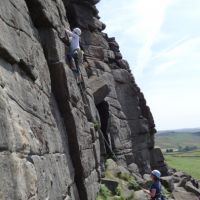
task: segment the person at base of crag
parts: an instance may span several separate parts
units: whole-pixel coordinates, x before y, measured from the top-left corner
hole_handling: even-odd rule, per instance
[[[81,32],[80,28],[74,28],[72,32],[69,30],[65,29],[66,32],[69,37],[70,41],[70,45],[69,52],[67,55],[68,58],[71,66],[72,70],[77,73],[77,79],[79,82],[81,78],[80,69],[80,65],[82,64],[83,60],[83,53],[81,49],[80,48],[80,40]]]
[[[166,200],[166,199],[161,193],[161,186],[160,179],[161,175],[160,171],[156,170],[154,170],[151,172],[151,176],[152,184],[149,190],[143,189],[144,193],[145,192],[149,195],[151,200]]]

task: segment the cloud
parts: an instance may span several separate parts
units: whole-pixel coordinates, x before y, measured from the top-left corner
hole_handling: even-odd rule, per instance
[[[154,75],[157,76],[158,76],[164,73],[168,70],[170,69],[168,68],[172,68],[176,63],[176,61],[171,61],[167,62],[163,63],[165,64],[159,65],[159,67],[156,67],[154,70]]]
[[[162,52],[156,55],[153,59],[157,59],[162,57],[164,58],[168,57],[172,58],[170,59],[177,58],[175,59],[180,58],[184,59],[185,56],[192,56],[190,55],[191,51],[193,56],[195,54],[198,53],[199,55],[200,49],[200,36],[198,37],[196,37],[184,38],[176,42],[173,45],[166,49]],[[198,54],[198,58],[200,58],[199,56]]]
[[[155,55],[156,56],[153,56],[151,60],[154,61],[152,60],[157,59],[161,57],[172,50],[176,48],[182,44],[186,41],[188,40],[188,36],[184,37],[178,40],[171,44],[169,42],[169,46]]]
[[[200,28],[199,24],[200,12],[200,0],[194,0],[190,1],[186,0],[136,0],[132,1],[128,0],[119,1],[113,0],[101,0],[99,6],[100,12],[100,16],[103,16],[102,20],[107,24],[107,31],[110,35],[115,36],[120,45],[122,53],[129,62],[137,82],[146,96],[147,101],[152,111],[159,129],[164,129],[200,126],[200,103],[200,95],[199,90],[200,80],[199,76],[200,72]]]
[[[131,7],[128,1],[129,0],[119,1],[116,5],[116,0],[110,0],[108,1],[102,1],[97,5],[100,11],[100,14],[103,20],[106,24],[107,25],[107,29],[106,29],[112,36],[112,34],[116,34],[118,31],[121,35],[125,31],[126,25],[128,25],[131,19],[132,19],[132,15],[130,12],[132,7]],[[114,5],[114,10],[113,8]],[[122,25],[123,23],[123,27]]]
[[[162,26],[165,19],[165,13],[168,7],[172,4],[172,0],[151,0],[153,1],[145,0],[138,0],[132,1],[128,0],[120,1],[116,4],[116,1],[102,1],[101,3],[102,9],[104,18],[107,25],[107,30],[112,34],[120,32],[123,37],[130,42],[134,41],[134,42],[138,43],[140,47],[137,51],[136,59],[137,65],[135,69],[135,73],[140,77],[143,73],[144,69],[147,65],[148,62],[152,55],[151,47],[155,42],[158,36],[159,36],[160,30]],[[107,12],[107,8],[112,8],[115,4],[115,8]],[[113,17],[108,17],[108,15],[111,16]]]
[[[143,74],[146,67],[147,67],[152,55],[152,49],[151,49],[153,45],[156,41],[160,33],[161,28],[165,19],[165,14],[167,9],[171,3],[173,1],[167,0],[162,0],[164,1],[157,0],[151,1],[141,0],[143,1],[138,1],[136,8],[136,13],[138,16],[137,18],[139,19],[135,28],[138,32],[140,38],[142,36],[143,44],[139,50],[138,62],[137,71],[136,71],[138,78],[142,77]]]
[[[200,35],[199,37],[195,37],[185,38],[179,40],[153,57],[152,58],[150,62],[155,63],[156,63],[154,67],[152,67],[152,74],[154,71],[154,75],[156,76],[167,73],[167,70],[172,70],[177,72],[175,73],[180,73],[180,71],[182,71],[187,70],[189,74],[190,73],[192,67],[192,71],[194,74],[194,70],[198,70],[199,74],[200,72],[200,66],[199,68],[200,60],[200,55],[199,57],[200,51]],[[184,74],[187,76],[188,74]]]

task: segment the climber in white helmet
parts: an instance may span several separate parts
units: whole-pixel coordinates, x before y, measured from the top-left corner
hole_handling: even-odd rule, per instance
[[[81,30],[78,28],[74,28],[72,33],[71,31],[66,29],[66,33],[67,33],[70,39],[70,53],[73,54],[75,50],[80,49],[80,45],[79,44],[80,40]]]
[[[74,28],[72,32],[70,30],[66,29],[65,30],[66,32],[69,37],[70,41],[70,48],[68,54],[67,53],[68,58],[73,70],[74,71],[80,76],[80,65],[82,61],[83,53],[80,48],[80,37],[82,32],[81,32],[80,28]],[[74,63],[75,61],[75,65],[74,67]]]
[[[80,65],[81,65],[83,61],[83,52],[80,48],[80,43],[81,29],[79,28],[74,28],[72,32],[69,30],[65,29],[66,32],[69,37],[70,44],[69,51],[67,55],[68,58],[72,69],[76,74],[78,84],[79,83],[80,83],[82,78],[81,77],[81,73],[79,64]]]
[[[143,189],[143,191],[147,193],[151,198],[151,200],[166,200],[166,199],[161,193],[161,185],[160,180],[161,174],[159,170],[154,170],[151,172],[151,176],[152,184],[149,190]]]

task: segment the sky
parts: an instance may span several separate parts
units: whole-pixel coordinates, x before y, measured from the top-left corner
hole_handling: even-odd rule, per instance
[[[150,107],[158,130],[164,130],[184,128],[191,128],[200,127],[200,0],[101,0],[97,7],[100,12],[101,19],[107,26],[106,31],[110,37],[115,37],[120,46],[120,50],[125,58],[129,63],[137,83],[146,97],[147,103]]]

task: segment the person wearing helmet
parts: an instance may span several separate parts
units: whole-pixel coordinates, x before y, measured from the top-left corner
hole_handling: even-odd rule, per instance
[[[66,32],[69,37],[70,41],[69,54],[68,52],[67,57],[68,57],[70,64],[71,62],[73,67],[73,60],[74,60],[76,67],[76,72],[78,73],[80,69],[79,67],[78,54],[79,56],[80,46],[79,42],[80,44],[81,29],[79,28],[74,28],[72,32],[69,30],[65,29]]]
[[[149,190],[144,189],[144,192],[148,193],[150,195],[151,199],[152,200],[163,200],[165,199],[164,196],[161,195],[161,186],[160,179],[161,175],[160,171],[156,170],[154,170],[151,172],[151,176],[152,184]]]
[[[79,45],[80,40],[81,30],[78,28],[74,28],[72,33],[71,31],[66,29],[67,30],[65,30],[68,35],[70,39],[70,53],[73,54],[73,53],[76,49],[80,49],[80,43]]]

